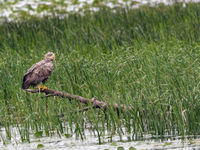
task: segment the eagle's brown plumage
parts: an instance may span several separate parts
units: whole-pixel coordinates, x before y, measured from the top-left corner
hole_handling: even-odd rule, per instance
[[[45,59],[33,65],[25,74],[23,78],[22,90],[23,89],[27,89],[31,86],[35,86],[40,84],[41,81],[44,84],[47,80],[51,74],[51,73],[53,69],[53,61],[55,58],[55,57],[54,53],[51,52],[47,52],[49,53],[45,54]]]

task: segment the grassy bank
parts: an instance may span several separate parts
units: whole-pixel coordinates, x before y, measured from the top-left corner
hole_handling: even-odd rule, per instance
[[[113,134],[118,134],[121,138],[126,132],[131,134],[130,139],[134,140],[146,133],[159,136],[168,135],[199,135],[199,129],[200,105],[199,82],[200,72],[199,64],[200,20],[199,5],[190,3],[183,7],[181,3],[172,6],[142,7],[138,9],[116,9],[115,13],[109,9],[103,9],[97,12],[88,12],[83,16],[76,14],[71,14],[66,18],[62,19],[49,17],[45,17],[41,19],[34,18],[16,23],[5,23],[0,26],[0,108],[0,116],[1,120],[0,125],[6,129],[7,137],[1,136],[3,140],[11,138],[11,127],[16,126],[20,132],[22,141],[29,141],[29,133],[33,131],[39,136],[43,130],[43,135],[52,135],[56,132],[59,134],[75,134],[81,138],[85,138],[84,133],[84,127],[90,127],[99,138],[99,143],[103,142],[103,138],[105,131],[109,132],[111,139]],[[111,104],[115,102],[121,104],[130,105],[135,108],[130,111],[122,111],[119,116],[116,113],[112,108],[104,113],[100,110],[92,110],[82,113],[76,111],[85,106],[73,101],[71,103],[66,99],[42,98],[42,94],[33,94],[27,93],[21,90],[22,79],[23,75],[32,64],[42,59],[44,54],[50,50],[56,53],[55,69],[47,83],[47,87],[57,90],[64,91],[85,97],[89,99],[95,96],[100,100],[105,101]]]

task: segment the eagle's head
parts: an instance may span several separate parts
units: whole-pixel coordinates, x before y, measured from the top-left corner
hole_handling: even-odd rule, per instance
[[[55,58],[55,54],[53,52],[49,52],[45,54],[45,60],[48,60],[53,61]]]

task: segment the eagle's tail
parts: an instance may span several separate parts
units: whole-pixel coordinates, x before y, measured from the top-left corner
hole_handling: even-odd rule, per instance
[[[22,89],[28,89],[30,85],[26,82],[23,82],[22,87]]]

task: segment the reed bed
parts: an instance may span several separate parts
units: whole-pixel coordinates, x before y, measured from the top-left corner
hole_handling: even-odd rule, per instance
[[[199,12],[200,6],[189,2],[185,7],[180,3],[170,6],[159,5],[155,7],[144,6],[137,9],[125,9],[115,8],[115,10],[106,8],[102,8],[97,12],[86,11],[84,15],[76,13],[69,13],[66,18],[52,17],[34,18],[17,22],[6,22],[0,25],[0,121],[0,126],[6,130],[6,137],[1,133],[1,139],[4,143],[12,138],[11,131],[12,127],[16,127],[20,134],[22,142],[31,142],[30,134],[35,132],[35,136],[51,136],[56,134],[69,136],[73,134],[82,139],[86,138],[84,132],[85,128],[90,128],[93,134],[98,137],[99,143],[103,143],[105,134],[109,133],[111,142],[113,135],[126,136],[131,140],[136,140],[143,137],[144,134],[150,134],[157,137],[174,136],[199,135],[200,100],[199,87],[200,76],[199,59],[200,25]],[[65,99],[49,97],[48,99],[43,97],[42,93],[38,94],[33,94],[25,92],[21,89],[22,79],[23,75],[31,65],[42,59],[44,54],[49,51],[53,51],[56,55],[55,68],[50,78],[47,82],[47,87],[57,90],[67,92],[85,97],[89,99],[95,97],[110,104],[119,103],[135,108],[131,110],[120,110],[119,116],[111,106],[105,113],[102,110],[94,109],[84,112],[78,112],[81,108],[85,107],[83,104]]]

